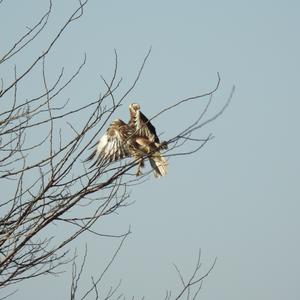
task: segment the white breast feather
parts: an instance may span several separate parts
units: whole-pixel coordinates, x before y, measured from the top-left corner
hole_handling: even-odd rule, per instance
[[[136,121],[135,119],[136,123],[136,128],[139,129],[140,129],[141,125],[140,118],[141,120],[140,116],[140,112],[138,111],[136,115]]]

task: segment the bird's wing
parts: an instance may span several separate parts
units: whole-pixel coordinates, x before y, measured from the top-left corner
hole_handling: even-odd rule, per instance
[[[107,130],[107,131],[100,139],[95,150],[86,160],[90,160],[96,158],[95,162],[92,166],[96,165],[98,166],[106,162],[116,161],[123,158],[130,156],[129,152],[126,145],[126,132],[126,128],[121,128],[116,126],[112,123]]]
[[[145,115],[141,112],[140,111],[136,113],[138,114],[136,117],[136,126],[138,130],[138,135],[145,136],[150,139],[157,143],[159,143],[160,142],[158,137],[156,133],[156,129],[155,128]]]

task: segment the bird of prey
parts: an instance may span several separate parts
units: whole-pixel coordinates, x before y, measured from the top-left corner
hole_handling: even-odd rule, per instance
[[[137,176],[142,175],[141,168],[144,167],[144,159],[148,158],[154,173],[155,177],[165,176],[167,172],[167,160],[161,155],[160,151],[167,148],[167,143],[163,142],[161,143],[156,133],[155,128],[147,118],[140,110],[139,104],[134,103],[129,105],[130,119],[127,125],[124,121],[117,119],[110,124],[105,134],[100,138],[96,148],[87,160],[97,159],[94,164],[99,166],[106,162],[113,162],[128,157],[132,157],[138,162],[138,166],[136,174]]]

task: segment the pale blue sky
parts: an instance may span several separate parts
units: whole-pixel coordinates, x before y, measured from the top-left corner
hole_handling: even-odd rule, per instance
[[[126,104],[139,102],[145,114],[151,116],[166,106],[185,97],[206,92],[216,84],[216,72],[221,73],[221,86],[215,97],[211,114],[224,104],[233,84],[237,86],[233,100],[226,112],[215,122],[202,129],[199,135],[205,137],[212,132],[216,137],[198,153],[191,156],[171,159],[168,176],[160,180],[151,179],[144,184],[132,188],[131,199],[136,202],[99,226],[100,230],[118,233],[125,231],[131,224],[132,233],[103,283],[107,289],[122,279],[121,289],[129,298],[135,294],[137,300],[144,295],[148,299],[163,299],[166,290],[178,291],[180,284],[172,263],[182,266],[184,274],[189,274],[196,259],[198,248],[202,249],[203,273],[217,255],[218,261],[214,270],[204,283],[199,299],[250,300],[254,299],[275,300],[300,298],[299,173],[300,169],[299,114],[300,43],[299,39],[300,17],[300,5],[298,1],[169,1],[101,1],[89,0],[83,18],[68,30],[49,58],[48,70],[55,75],[63,65],[70,74],[87,52],[87,64],[80,77],[66,93],[75,105],[86,103],[98,94],[100,84],[99,73],[107,77],[113,72],[114,47],[119,52],[120,72],[125,84],[132,81],[146,52],[152,45],[152,52],[138,85]],[[6,41],[12,42],[17,33],[21,34],[47,6],[47,1],[4,1],[0,7],[1,37],[1,52]],[[67,273],[58,278],[38,279],[27,283],[12,299],[67,299],[71,274]],[[85,241],[89,246],[89,265],[83,285],[103,267],[117,241],[93,239],[90,235],[78,240],[78,249],[83,253]],[[171,136],[201,111],[201,106],[194,104],[178,108],[157,118],[153,123],[166,140]],[[53,1],[54,13],[50,20],[48,34],[39,43],[46,41],[70,13],[77,1]],[[117,117],[128,119],[127,107],[123,105]],[[43,50],[37,46],[26,53],[28,57]],[[29,82],[29,91],[35,87],[34,82]],[[28,62],[19,61],[20,68]]]

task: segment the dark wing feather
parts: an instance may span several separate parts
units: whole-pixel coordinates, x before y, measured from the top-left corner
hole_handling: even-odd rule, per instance
[[[156,143],[160,143],[159,139],[156,133],[156,129],[155,128],[148,119],[142,112],[139,112],[140,118],[140,131],[142,136],[146,136],[152,138],[153,138]]]

